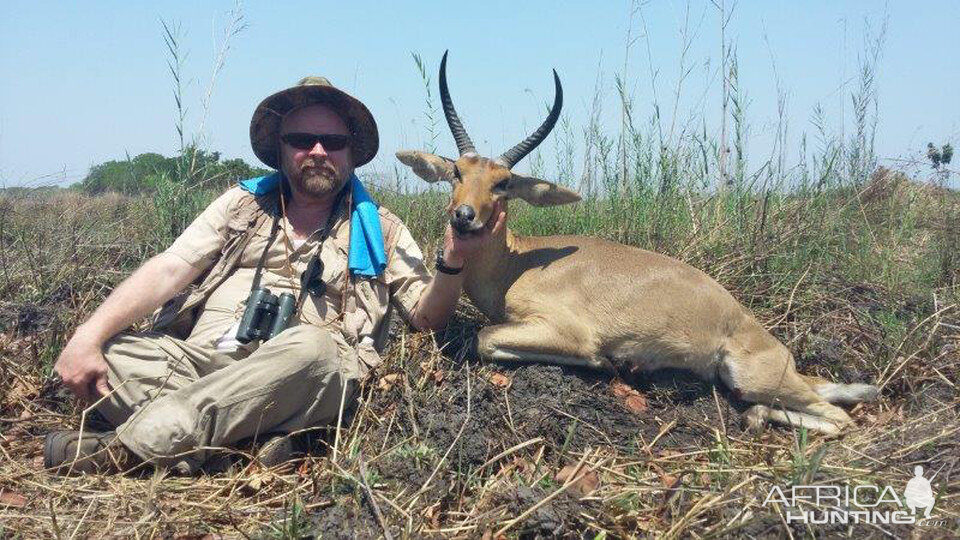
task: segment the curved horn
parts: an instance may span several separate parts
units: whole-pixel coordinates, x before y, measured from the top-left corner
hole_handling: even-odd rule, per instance
[[[443,110],[448,124],[455,140],[461,156],[467,153],[476,153],[475,148],[460,120],[456,112],[449,93],[446,77],[446,64],[448,51],[445,51],[442,59],[439,76],[440,94]]]
[[[559,117],[562,106],[563,98],[562,85],[555,69],[554,68],[553,73],[555,85],[555,100],[547,118],[539,128],[532,134],[524,140],[509,150],[503,153],[496,161],[508,168],[511,168],[524,157],[537,147],[549,134],[555,125]]]

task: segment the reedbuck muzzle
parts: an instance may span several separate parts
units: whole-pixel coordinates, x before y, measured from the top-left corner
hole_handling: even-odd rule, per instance
[[[770,420],[834,434],[853,420],[838,404],[850,404],[876,398],[878,388],[865,384],[839,384],[797,373],[792,354],[718,283],[690,265],[660,254],[591,237],[575,236],[529,237],[515,235],[506,226],[498,234],[490,236],[484,250],[465,267],[464,290],[476,306],[495,323],[479,332],[478,350],[483,359],[494,361],[535,362],[587,367],[609,371],[672,368],[686,369],[705,379],[724,383],[737,396],[754,404],[744,416],[753,427]],[[418,151],[399,151],[396,157],[427,182],[448,181],[454,189],[448,209],[452,228],[461,236],[476,233],[507,200],[517,198],[539,207],[580,201],[578,194],[547,181],[514,174],[510,169],[547,137],[560,115],[563,94],[559,78],[554,70],[555,100],[546,120],[533,134],[495,159],[479,156],[455,110],[447,85],[445,52],[440,69],[439,84],[444,113],[461,155],[455,160]]]

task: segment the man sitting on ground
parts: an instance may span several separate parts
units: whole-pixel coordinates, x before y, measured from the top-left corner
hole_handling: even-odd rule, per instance
[[[78,398],[98,402],[96,407],[116,428],[108,433],[65,431],[48,434],[45,444],[45,466],[59,472],[118,472],[144,462],[193,474],[209,456],[209,449],[340,421],[362,378],[378,364],[392,305],[416,329],[442,328],[455,309],[463,280],[458,271],[477,250],[482,238],[457,238],[448,229],[436,276],[431,277],[411,233],[395,215],[373,204],[353,172],[373,158],[379,146],[377,126],[368,108],[321,77],[310,77],[265,99],[255,110],[249,132],[256,157],[278,172],[271,176],[244,181],[215,200],[166,251],[150,259],[115,289],[89,319],[76,330],[54,368]],[[161,306],[151,333],[129,333],[124,330]]]

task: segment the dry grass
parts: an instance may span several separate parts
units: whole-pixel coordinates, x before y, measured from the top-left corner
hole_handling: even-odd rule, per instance
[[[727,213],[709,218],[710,199],[688,201],[694,218],[656,238],[643,220],[634,228],[590,229],[599,234],[649,246],[662,240],[661,249],[708,269],[795,352],[801,371],[846,382],[875,381],[884,388],[881,400],[851,410],[859,426],[836,439],[773,427],[759,434],[742,431],[738,421],[743,405],[720,389],[671,373],[652,380],[632,380],[633,394],[612,381],[554,367],[478,365],[469,349],[482,319],[466,304],[447,332],[433,336],[397,329],[383,366],[365,385],[356,411],[342,434],[336,460],[328,448],[329,434],[319,437],[312,456],[269,470],[248,459],[228,472],[187,479],[149,472],[127,476],[56,477],[41,468],[42,439],[48,431],[79,425],[81,413],[50,375],[50,366],[66,337],[121,277],[158,247],[149,201],[113,197],[89,198],[72,194],[0,200],[0,505],[0,537],[46,538],[129,537],[379,537],[582,537],[673,537],[953,536],[960,532],[958,461],[960,454],[960,312],[957,286],[935,285],[918,265],[929,255],[938,231],[923,224],[891,225],[891,205],[875,203],[904,193],[902,185],[856,199],[863,209],[842,234],[872,239],[854,259],[832,254],[827,265],[814,248],[844,244],[826,240],[814,245],[840,211],[828,210],[820,220],[812,202],[785,199],[770,212],[753,248],[742,250]],[[805,484],[891,485],[901,494],[915,463],[937,472],[935,523],[923,528],[902,525],[810,526],[787,524],[781,508],[762,504],[770,488]],[[434,210],[439,201],[397,201],[392,204],[426,245],[438,238],[439,217],[415,217],[411,208]],[[521,212],[519,227],[579,228],[589,216],[572,212],[541,223]],[[870,270],[851,268],[850,260],[872,261]],[[921,204],[913,197],[895,205]]]

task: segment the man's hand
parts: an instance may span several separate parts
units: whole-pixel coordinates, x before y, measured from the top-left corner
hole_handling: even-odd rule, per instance
[[[61,377],[64,383],[80,399],[86,401],[93,401],[99,397],[107,395],[110,391],[107,379],[107,365],[102,352],[102,344],[94,340],[87,339],[81,327],[69,341],[56,362],[54,369]]]
[[[459,298],[464,277],[463,273],[451,275],[438,272],[423,293],[411,316],[411,322],[417,328],[423,330],[436,330],[445,325],[455,310]],[[505,225],[506,215],[501,204],[498,200],[484,227],[477,234],[461,237],[455,234],[451,226],[447,225],[444,241],[444,263],[453,268],[460,268],[467,264],[482,250],[490,237],[499,234]]]
[[[452,267],[461,267],[483,249],[485,243],[489,237],[499,234],[505,225],[506,215],[501,201],[497,201],[483,229],[478,233],[463,237],[456,234],[448,223],[446,228],[444,242],[444,258],[446,263]]]

